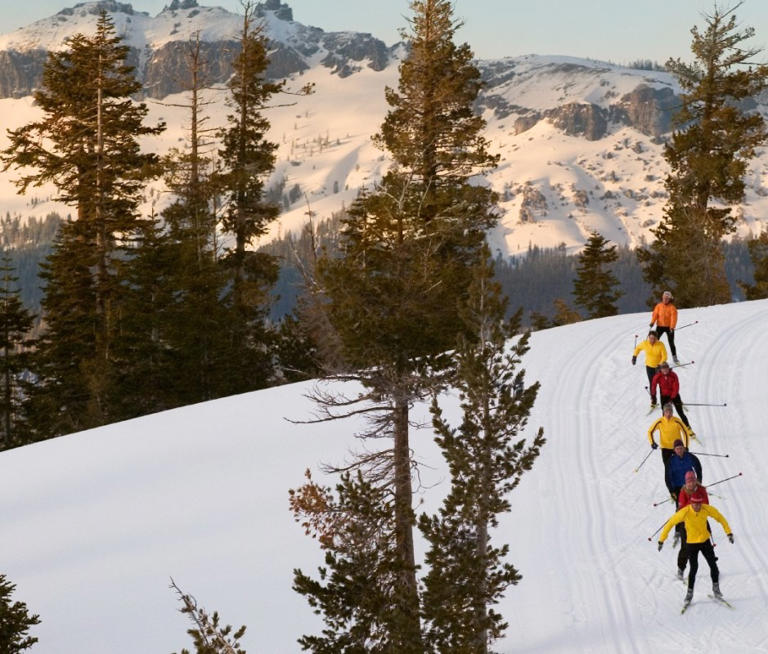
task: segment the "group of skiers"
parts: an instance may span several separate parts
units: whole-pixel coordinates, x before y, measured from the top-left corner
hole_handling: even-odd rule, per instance
[[[679,365],[674,336],[677,320],[677,312],[671,292],[665,291],[660,302],[654,307],[647,339],[636,346],[632,358],[632,365],[636,364],[639,353],[644,352],[652,412],[658,406],[656,398],[658,389],[663,415],[654,421],[647,432],[653,450],[660,448],[665,470],[665,483],[677,510],[663,526],[657,546],[660,552],[672,528],[675,527],[675,543],[680,542],[680,549],[677,560],[677,578],[683,581],[685,566],[689,563],[688,585],[683,607],[683,612],[691,602],[698,568],[698,553],[702,553],[710,568],[713,598],[725,602],[719,587],[719,572],[711,538],[711,532],[707,519],[712,517],[721,524],[730,542],[734,543],[734,537],[726,520],[716,508],[710,505],[706,488],[701,484],[702,470],[699,459],[688,450],[690,441],[696,437],[683,408],[678,377],[667,361],[667,351],[659,336],[666,333],[674,364]],[[673,408],[677,411],[678,417],[673,416]],[[658,444],[653,435],[658,432]]]

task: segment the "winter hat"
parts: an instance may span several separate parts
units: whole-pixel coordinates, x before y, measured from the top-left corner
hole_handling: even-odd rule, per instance
[[[704,496],[700,493],[697,491],[691,496],[690,501],[692,503],[704,503]]]
[[[684,444],[682,440],[678,438],[674,442],[673,447],[682,446],[684,446]]]
[[[671,292],[667,290],[665,292],[664,290],[662,297],[667,297],[671,298],[673,297]]]
[[[691,481],[695,481],[697,479],[696,474],[694,471],[687,471],[685,475],[685,482]]]

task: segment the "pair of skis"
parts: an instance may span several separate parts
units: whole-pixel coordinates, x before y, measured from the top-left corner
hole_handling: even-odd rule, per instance
[[[712,594],[708,594],[707,597],[712,600],[725,606],[731,609],[735,609],[728,601],[721,597],[718,597]],[[684,601],[681,611],[681,614],[684,614],[692,602],[692,600]]]

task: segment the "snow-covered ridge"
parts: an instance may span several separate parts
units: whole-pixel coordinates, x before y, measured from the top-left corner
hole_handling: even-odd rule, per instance
[[[532,244],[551,248],[564,243],[570,253],[580,249],[593,229],[617,243],[635,246],[652,238],[650,230],[660,222],[666,198],[662,145],[678,103],[678,88],[671,75],[565,56],[525,55],[477,62],[487,84],[476,106],[487,120],[487,135],[502,160],[486,179],[500,195],[501,221],[488,237],[494,250],[504,256],[523,255]],[[402,44],[389,46],[367,34],[348,32],[331,33],[296,21],[289,6],[277,0],[269,0],[258,7],[272,46],[270,75],[289,79],[294,88],[314,82],[316,94],[270,111],[271,139],[279,144],[277,166],[269,184],[283,211],[267,238],[303,227],[309,210],[320,220],[352,202],[361,188],[377,182],[389,164],[388,157],[370,144],[387,111],[383,88],[397,86],[397,65],[404,54]],[[160,99],[179,92],[189,37],[200,31],[204,56],[211,62],[211,82],[222,84],[230,76],[229,58],[243,17],[214,6],[168,9],[153,17],[111,0],[85,3],[0,38],[0,98],[0,123],[11,129],[31,119],[34,110],[28,98],[41,73],[47,47],[61,46],[66,35],[92,29],[100,6],[108,7],[118,29],[132,47],[131,58],[148,98]],[[758,235],[768,219],[768,155],[761,150],[747,172],[746,201],[735,210],[738,236]],[[65,216],[69,209],[54,202],[54,188],[32,189],[28,197],[17,197],[11,183],[14,172],[0,172],[0,199],[11,214],[43,216],[54,210]],[[149,103],[153,118],[164,117],[168,131],[146,145],[160,153],[179,144],[187,118],[180,110]],[[209,107],[212,124],[223,125],[227,113],[220,93]],[[145,210],[165,196],[157,183],[147,188]],[[765,115],[768,106],[762,98],[756,108]],[[0,147],[4,147],[5,134],[0,132]]]
[[[727,403],[727,407],[688,406],[688,417],[701,442],[694,451],[729,455],[729,459],[701,456],[704,485],[742,472],[739,478],[710,488],[710,500],[729,520],[736,544],[727,543],[719,524],[712,524],[724,595],[735,607],[735,612],[707,600],[710,585],[707,565],[700,559],[694,602],[683,618],[679,612],[685,589],[675,577],[677,553],[670,538],[662,553],[648,539],[672,513],[670,504],[652,505],[667,498],[660,454],[654,452],[638,472],[634,471],[649,451],[646,379],[642,365],[630,365],[634,335],[650,321],[646,313],[595,320],[534,333],[524,363],[527,384],[538,380],[542,387],[530,418],[528,436],[543,425],[547,441],[539,458],[510,497],[512,510],[493,534],[494,543],[510,543],[509,560],[524,576],[495,608],[510,622],[506,637],[493,651],[559,654],[615,654],[619,652],[763,652],[768,641],[768,552],[768,509],[765,372],[768,367],[768,300],[680,311],[680,323],[699,321],[676,337],[680,357],[697,363],[678,370],[684,402]],[[0,559],[3,573],[18,587],[13,595],[41,617],[35,654],[128,654],[178,651],[189,643],[188,624],[168,586],[170,576],[205,607],[220,612],[223,623],[249,627],[241,644],[249,653],[298,654],[297,636],[322,629],[308,604],[290,589],[294,567],[313,574],[323,559],[315,541],[305,536],[288,511],[288,489],[300,485],[307,466],[318,481],[328,481],[319,469],[321,463],[343,464],[362,426],[357,420],[306,425],[285,420],[310,420],[314,408],[306,396],[312,385],[302,383],[221,399],[47,441],[0,453]],[[414,429],[411,442],[421,467],[418,511],[434,512],[447,488],[447,471],[429,428]],[[445,398],[446,418],[455,426],[462,419],[457,398]],[[429,423],[428,406],[416,406],[413,419]]]

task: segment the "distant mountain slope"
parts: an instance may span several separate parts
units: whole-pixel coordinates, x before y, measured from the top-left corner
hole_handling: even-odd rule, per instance
[[[619,243],[634,246],[651,238],[650,229],[660,221],[666,196],[663,184],[666,168],[661,148],[677,106],[677,87],[670,75],[570,57],[530,55],[478,62],[487,85],[477,105],[489,123],[487,133],[502,161],[486,180],[500,193],[501,223],[488,237],[495,251],[507,257],[525,253],[531,245],[553,247],[564,243],[569,252],[579,251],[592,229]],[[258,7],[273,46],[271,75],[289,79],[294,89],[313,81],[317,93],[269,111],[273,140],[279,143],[277,168],[270,182],[272,195],[283,204],[283,213],[270,235],[300,228],[310,215],[324,218],[351,202],[361,187],[377,182],[390,162],[370,141],[387,111],[383,88],[397,85],[397,66],[403,54],[402,45],[388,46],[368,34],[349,32],[329,33],[296,20],[290,7],[279,0],[269,0]],[[185,67],[184,56],[190,36],[199,32],[210,63],[210,79],[220,87],[230,74],[229,60],[242,17],[219,8],[190,6],[165,10],[154,17],[112,0],[83,3],[0,38],[0,98],[0,123],[15,128],[35,116],[28,95],[38,82],[47,49],[61,46],[66,36],[91,29],[101,8],[107,9],[133,49],[132,59],[149,101],[170,98],[182,87]],[[768,215],[768,156],[763,150],[748,171],[746,201],[736,208],[738,235],[759,234]],[[54,188],[33,189],[28,198],[14,197],[13,172],[0,173],[0,195],[6,208],[14,214],[43,216],[54,210],[65,216],[68,210],[52,201]],[[169,131],[148,146],[163,151],[179,144],[187,117],[177,109],[153,103],[153,114],[166,119]],[[211,124],[223,125],[226,114],[223,93],[212,91]],[[168,199],[159,182],[148,188],[145,208],[159,207]],[[768,106],[760,97],[752,108],[765,113]],[[0,148],[6,143],[4,133],[0,135]]]
[[[669,505],[651,506],[667,497],[660,454],[654,453],[636,474],[634,470],[649,451],[645,371],[630,364],[633,335],[647,325],[649,313],[623,315],[534,333],[525,363],[527,382],[540,381],[541,390],[529,422],[530,434],[543,425],[547,442],[533,468],[510,497],[513,508],[492,538],[510,544],[509,559],[524,576],[496,608],[510,623],[507,637],[493,649],[502,653],[613,654],[620,652],[758,652],[768,643],[768,553],[768,508],[765,384],[768,300],[681,311],[681,322],[700,321],[677,336],[680,355],[697,363],[679,370],[682,396],[688,403],[727,403],[727,407],[689,406],[688,416],[701,441],[695,451],[731,455],[727,458],[701,456],[705,485],[741,472],[739,479],[709,488],[711,501],[726,516],[736,537],[731,546],[713,523],[723,593],[736,606],[735,613],[706,599],[710,583],[706,564],[700,563],[694,604],[682,619],[679,613],[685,587],[675,579],[676,554],[670,539],[661,554],[648,538],[672,513]],[[322,559],[317,546],[290,517],[287,490],[300,484],[307,466],[321,480],[320,463],[342,464],[360,444],[352,435],[363,427],[357,420],[307,425],[286,421],[312,418],[308,382],[232,397],[153,415],[0,453],[0,559],[3,573],[18,586],[14,596],[42,617],[35,654],[128,654],[178,651],[189,643],[187,622],[168,587],[170,577],[228,624],[249,626],[242,644],[249,653],[294,654],[297,636],[320,630],[318,619],[291,587],[293,567],[313,572]],[[446,489],[447,472],[428,428],[413,431],[412,445],[422,466],[416,500],[425,499],[419,511],[433,511]],[[458,400],[445,398],[447,418],[455,425],[460,419]],[[429,421],[428,406],[415,407],[413,419]]]

